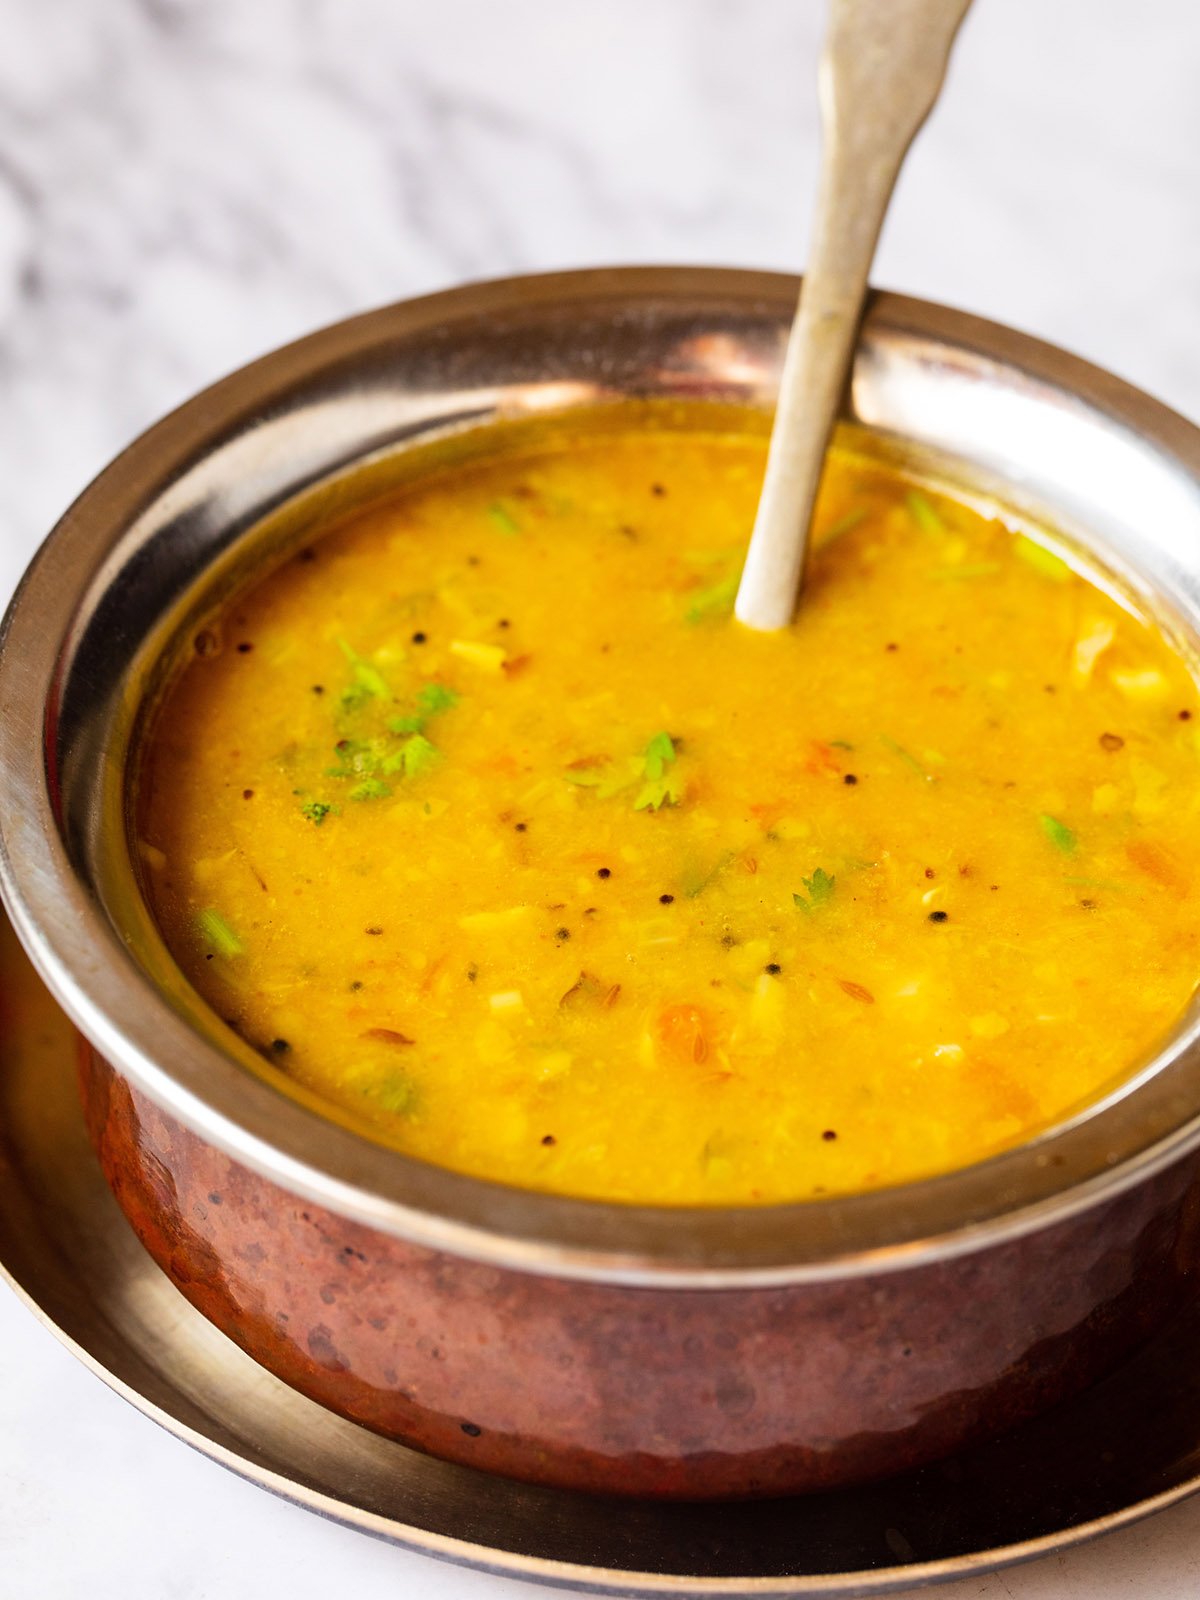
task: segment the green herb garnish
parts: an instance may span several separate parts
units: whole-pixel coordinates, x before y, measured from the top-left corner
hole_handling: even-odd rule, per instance
[[[822,868],[817,868],[811,877],[801,878],[807,895],[793,893],[793,900],[796,907],[810,915],[829,901],[833,894],[836,881],[835,877],[830,875]]]
[[[718,619],[731,615],[737,592],[739,579],[734,575],[693,594],[684,619],[694,625],[705,621]]]
[[[1019,535],[1014,539],[1013,549],[1014,553],[1043,576],[1060,583],[1068,580],[1072,574],[1068,563],[1052,551],[1024,535]]]
[[[682,790],[674,780],[664,778],[648,782],[642,787],[634,801],[634,811],[648,810],[656,811],[665,806],[673,806],[678,804],[682,797]]]
[[[233,958],[243,953],[243,945],[229,924],[219,912],[211,907],[199,911],[196,920],[197,928],[205,942],[210,945],[214,953],[226,958]]]
[[[497,530],[508,536],[518,535],[521,531],[520,524],[507,504],[503,500],[498,500],[487,507],[487,516]]]
[[[345,639],[339,637],[337,641],[339,647],[352,668],[356,686],[368,695],[383,699],[391,699],[391,692],[386,681],[376,667],[368,660],[357,653]],[[355,693],[351,689],[342,697],[344,705]]]
[[[384,736],[368,740],[341,739],[335,748],[339,763],[324,770],[326,776],[345,779],[372,775],[381,769],[390,748],[390,742]]]
[[[362,684],[356,681],[340,692],[338,703],[341,710],[350,713],[359,711],[373,698],[372,693],[365,688]]]
[[[864,521],[868,514],[867,507],[859,507],[850,511],[834,522],[825,532],[819,543],[821,548],[850,531]]]
[[[420,733],[431,716],[458,705],[460,697],[457,691],[441,683],[431,682],[421,687],[416,697],[418,709],[414,712],[405,714],[391,719],[388,725],[391,732],[398,734]]]
[[[416,1109],[419,1097],[417,1087],[408,1076],[397,1073],[392,1073],[366,1090],[367,1095],[387,1111],[398,1115],[409,1114]]]
[[[681,799],[683,791],[675,779],[668,776],[668,768],[676,761],[675,745],[668,734],[660,731],[648,744],[643,759],[643,774],[645,781],[634,802],[634,809],[656,811],[665,805],[677,805]]]
[[[880,742],[915,772],[925,781],[931,783],[935,781],[935,775],[927,770],[910,752],[886,735],[880,735]]]
[[[920,491],[912,490],[906,497],[905,505],[911,517],[921,531],[927,534],[940,537],[948,532],[946,523],[930,501]]]
[[[669,735],[662,731],[653,737],[646,749],[644,756],[644,767],[646,778],[656,779],[662,776],[666,766],[673,762],[676,757],[675,746]]]
[[[577,787],[593,789],[597,798],[603,800],[632,787],[644,778],[642,759],[634,757],[597,768],[566,772],[564,776],[568,782]]]
[[[311,801],[301,807],[301,814],[319,827],[334,808],[331,804],[320,801]]]
[[[423,685],[416,693],[416,710],[388,719],[388,732],[366,739],[341,738],[335,748],[336,764],[326,769],[326,776],[347,780],[359,780],[349,797],[356,800],[368,800],[387,797],[393,792],[386,779],[398,774],[412,779],[428,768],[438,754],[436,748],[422,732],[430,718],[456,705],[459,699],[458,692],[441,683],[431,682]],[[306,816],[319,823],[331,807],[327,806],[318,817],[315,807],[302,808]],[[359,682],[353,688],[360,694],[374,693]],[[367,678],[376,670],[367,663]]]
[[[406,739],[403,744],[389,754],[377,770],[384,775],[402,773],[405,778],[414,778],[433,764],[438,755],[437,747],[418,732]]]
[[[459,703],[460,696],[456,690],[437,682],[431,682],[424,685],[417,694],[418,705],[427,716],[452,708]]]
[[[1077,837],[1074,831],[1056,818],[1047,814],[1040,814],[1038,820],[1045,835],[1056,848],[1065,854],[1074,854],[1077,848]]]
[[[366,801],[390,797],[392,793],[390,786],[381,779],[374,777],[369,777],[350,791],[350,799],[357,801]]]
[[[640,784],[633,806],[635,810],[657,810],[666,805],[677,805],[683,797],[684,787],[669,773],[678,753],[668,733],[659,733],[650,741],[641,757],[629,757],[564,772],[566,781],[576,786],[593,790],[598,799],[604,799]]]
[[[418,733],[407,739],[401,749],[400,753],[404,776],[410,779],[418,776],[425,771],[436,761],[438,754],[436,747],[422,735]]]
[[[705,869],[693,863],[684,868],[679,880],[679,886],[683,894],[688,898],[695,898],[711,885],[735,857],[736,851],[728,850],[719,855],[712,867]]]

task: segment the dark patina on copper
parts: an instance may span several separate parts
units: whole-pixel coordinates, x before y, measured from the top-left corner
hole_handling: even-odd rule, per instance
[[[610,1494],[684,1498],[767,1496],[824,1488],[890,1474],[948,1453],[973,1436],[1001,1430],[1088,1383],[1151,1332],[1188,1291],[1200,1248],[1200,1209],[1193,1160],[1055,1228],[947,1262],[847,1281],[720,1292],[594,1284],[510,1271],[413,1246],[296,1198],[193,1135],[85,1050],[81,1071],[88,1128],[111,1186],[142,1242],[189,1300],[254,1358],[306,1395],[362,1424],[436,1455],[533,1481]]]

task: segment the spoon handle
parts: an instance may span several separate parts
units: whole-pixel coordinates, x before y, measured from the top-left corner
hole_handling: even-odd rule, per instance
[[[825,453],[843,395],[879,233],[904,156],[939,94],[954,36],[972,0],[833,0],[819,74],[823,149],[812,250],[785,357],[762,494],[735,607],[738,620],[764,632],[789,625],[804,572],[810,523]]]

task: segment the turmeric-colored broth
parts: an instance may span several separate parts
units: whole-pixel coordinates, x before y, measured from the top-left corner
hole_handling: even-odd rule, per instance
[[[787,633],[757,636],[730,621],[732,597],[765,461],[760,436],[632,426],[625,432],[577,431],[431,477],[353,516],[239,597],[202,631],[157,716],[144,765],[137,831],[150,897],[170,947],[198,990],[276,1067],[379,1140],[441,1165],[531,1188],[648,1203],[765,1203],[874,1187],[958,1167],[1027,1138],[1112,1086],[1147,1054],[1192,996],[1197,974],[1197,693],[1186,666],[1156,631],[1025,534],[857,455],[834,452],[820,506],[818,548],[799,620]]]

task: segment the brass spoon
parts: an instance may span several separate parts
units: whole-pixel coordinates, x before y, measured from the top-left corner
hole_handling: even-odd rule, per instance
[[[870,267],[887,207],[906,152],[939,95],[953,39],[972,0],[833,0],[819,74],[824,146],[811,257],[786,352],[761,499],[735,606],[736,618],[754,629],[770,631],[790,624],[804,574],[810,524],[825,453],[842,398],[856,340]]]

